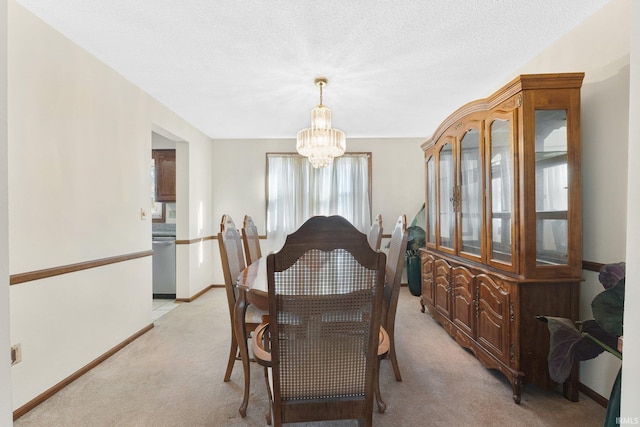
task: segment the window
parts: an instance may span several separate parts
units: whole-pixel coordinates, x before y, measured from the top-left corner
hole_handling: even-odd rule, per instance
[[[370,153],[349,153],[335,159],[331,165],[321,169],[314,169],[306,158],[296,154],[280,154],[268,153],[267,158],[267,233],[270,239],[284,239],[286,235],[294,231],[309,218],[316,215],[340,215],[344,217],[365,234],[371,225],[371,191],[370,184],[371,170]]]

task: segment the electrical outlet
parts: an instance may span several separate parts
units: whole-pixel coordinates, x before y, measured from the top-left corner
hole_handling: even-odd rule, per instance
[[[11,346],[11,364],[12,366],[22,361],[22,359],[21,344],[17,344],[13,346]]]

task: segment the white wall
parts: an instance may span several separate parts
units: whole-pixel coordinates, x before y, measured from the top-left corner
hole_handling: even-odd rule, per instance
[[[9,169],[10,273],[15,274],[142,251],[151,249],[150,220],[141,221],[139,210],[149,208],[149,185],[143,185],[142,173],[147,175],[151,136],[148,121],[145,126],[137,122],[134,112],[145,100],[144,94],[16,4],[9,2]],[[137,260],[11,286],[11,341],[22,345],[23,361],[13,367],[13,402],[16,409],[150,323],[150,298],[144,298],[151,293],[150,256]]]
[[[177,256],[180,261],[177,266],[178,281],[177,286],[177,298],[187,298],[196,294],[213,283],[213,261],[219,261],[219,256],[213,254],[213,247],[217,247],[216,240],[201,240],[215,234],[219,229],[219,222],[212,214],[213,174],[211,164],[213,149],[213,144],[209,142],[201,144],[185,144],[181,143],[177,145],[177,172],[178,176],[177,189],[177,239],[196,240],[193,244],[185,245],[177,245]],[[188,221],[186,225],[183,220],[186,215]],[[188,168],[188,175],[183,172]],[[184,206],[188,207],[185,213]]]
[[[8,349],[10,345],[9,282],[8,224],[8,162],[7,151],[8,139],[7,120],[8,116],[7,105],[7,4],[6,0],[0,0],[0,349]],[[10,359],[3,357],[0,361],[0,426],[12,426],[11,377]]]
[[[213,219],[217,233],[222,215],[227,214],[232,217],[237,227],[241,227],[245,213],[251,215],[261,235],[266,234],[266,154],[277,152],[295,152],[295,139],[263,140],[214,140],[212,175],[213,185]],[[390,234],[399,215],[405,214],[410,222],[424,203],[425,198],[423,153],[420,147],[422,139],[347,139],[347,152],[372,152],[372,214],[382,213],[384,233]],[[217,244],[214,242],[213,253],[215,261],[213,277],[216,284],[224,283]],[[273,246],[270,241],[261,240],[262,253],[280,249]]]
[[[211,140],[196,129],[24,9],[13,0],[8,1],[8,191],[9,221],[8,245],[11,256],[8,270],[10,275],[151,250],[151,218],[141,219],[140,209],[150,210],[150,181],[149,166],[152,130],[164,129],[189,148],[176,154],[187,159],[177,182],[184,198],[179,238],[187,240],[211,233],[211,226],[199,227],[200,215],[210,215],[211,197],[210,170]],[[151,323],[151,256],[15,285],[9,288],[11,315],[11,342],[22,344],[23,361],[12,368],[12,401],[15,410]],[[211,265],[198,265],[189,254],[179,262],[195,266],[191,277],[182,277],[187,297],[211,283]],[[205,183],[190,178],[191,174],[202,177]],[[187,252],[197,252],[188,245],[183,245]],[[0,292],[0,304],[6,303]]]
[[[640,209],[640,170],[637,166],[640,162],[640,123],[637,119],[640,115],[640,2],[632,1],[631,19],[633,23],[631,33],[631,47],[630,62],[631,66],[630,81],[630,107],[629,152],[628,159],[629,169],[627,198],[628,202],[627,215],[627,282],[630,285],[625,288],[625,312],[624,325],[640,326],[640,310],[635,309],[640,305],[640,262],[640,224],[637,213]],[[630,418],[640,419],[640,409],[638,409],[638,398],[640,394],[640,330],[636,327],[627,327],[624,332],[625,336],[622,382],[622,398],[621,417]]]
[[[551,73],[584,71],[585,75],[581,95],[581,114],[583,154],[583,259],[601,263],[611,263],[625,260],[627,200],[625,196],[627,188],[628,172],[627,163],[629,118],[628,114],[629,90],[629,58],[631,21],[630,16],[631,0],[613,0],[599,12],[545,50],[521,69],[519,73]],[[581,363],[581,382],[607,398],[620,364],[616,358],[606,353],[593,360]],[[593,318],[590,305],[592,298],[603,289],[595,272],[583,271],[585,281],[581,287],[580,318],[585,319]]]
[[[152,149],[176,149],[176,142],[156,132],[152,132]]]

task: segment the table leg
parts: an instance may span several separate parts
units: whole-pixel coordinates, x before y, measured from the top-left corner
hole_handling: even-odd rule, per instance
[[[248,349],[245,322],[245,317],[247,305],[246,298],[246,292],[242,290],[239,290],[234,311],[234,324],[235,332],[244,373],[244,392],[243,401],[239,409],[241,417],[245,417],[248,404],[250,385],[250,371]]]

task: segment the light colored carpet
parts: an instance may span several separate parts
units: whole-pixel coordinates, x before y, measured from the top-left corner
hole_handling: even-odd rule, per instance
[[[230,339],[230,330],[224,290],[216,287],[191,303],[184,303],[156,321],[156,327],[16,421],[15,427],[42,426],[50,427],[153,426],[264,426],[267,403],[262,367],[251,363],[251,396],[246,418],[241,418],[237,410],[242,399],[243,379],[241,364],[237,362],[229,383],[223,382]],[[606,410],[582,394],[578,403],[566,401],[558,391],[542,391],[530,386],[525,386],[520,406],[511,399],[511,386],[501,374],[484,368],[474,356],[460,347],[429,315],[420,312],[419,299],[411,295],[407,289],[402,287],[396,323],[397,351],[404,382],[395,382],[389,360],[382,361],[380,379],[383,396],[388,406],[385,414],[373,413],[374,426],[602,426]],[[358,425],[355,421],[311,423],[315,426],[345,426]]]

